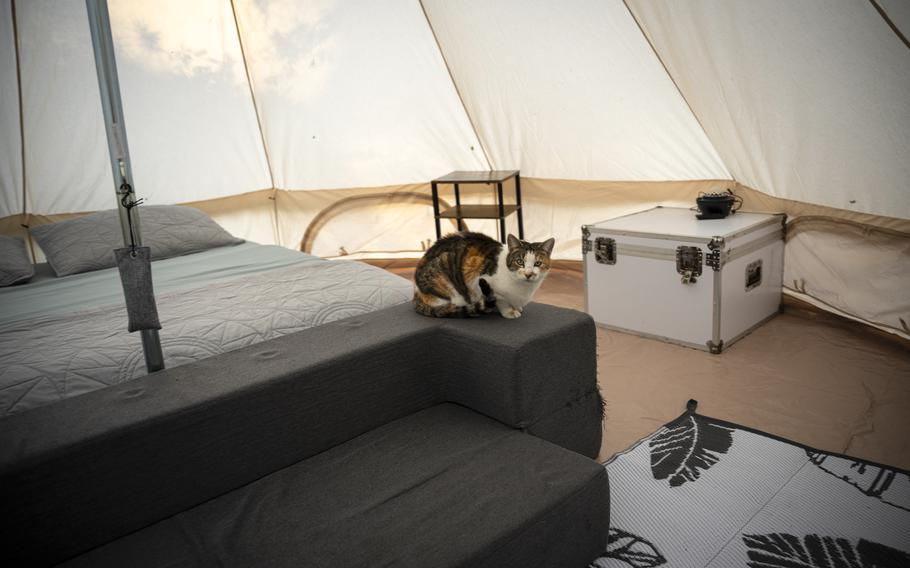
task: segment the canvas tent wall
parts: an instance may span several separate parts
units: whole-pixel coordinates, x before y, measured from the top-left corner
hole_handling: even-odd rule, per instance
[[[427,181],[455,169],[521,169],[524,181],[525,223],[530,239],[557,236],[557,258],[580,259],[580,225],[658,204],[690,205],[699,191],[738,190],[750,209],[787,211],[792,217],[826,217],[797,223],[787,245],[786,282],[791,292],[892,331],[910,331],[910,191],[910,54],[906,3],[889,0],[788,1],[696,0],[685,2],[632,0],[573,0],[568,2],[401,0],[227,0],[109,1],[137,192],[151,203],[191,203],[206,210],[239,237],[296,248],[314,219],[319,229],[310,239],[311,252],[325,256],[365,251],[416,257],[434,234]],[[63,216],[113,207],[114,203],[85,8],[82,0],[1,0],[0,5],[0,229],[7,233]],[[469,228],[495,233],[494,223],[473,221]],[[488,202],[492,194],[481,188],[468,198]]]

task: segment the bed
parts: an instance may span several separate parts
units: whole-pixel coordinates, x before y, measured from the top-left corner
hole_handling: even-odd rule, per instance
[[[246,242],[152,262],[152,270],[161,325],[160,337],[167,367],[172,367],[357,314],[409,301],[413,290],[407,280],[360,262],[331,261],[279,247]],[[30,282],[0,289],[0,416],[20,412],[146,375],[140,333],[128,333],[123,294],[116,267],[57,277],[51,269],[39,266]]]

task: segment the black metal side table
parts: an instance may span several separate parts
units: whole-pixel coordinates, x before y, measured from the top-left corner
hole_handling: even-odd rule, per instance
[[[440,219],[447,218],[456,218],[459,230],[463,230],[463,219],[499,219],[500,235],[500,241],[506,243],[505,217],[517,212],[518,230],[519,239],[524,239],[520,183],[520,173],[517,169],[511,171],[455,171],[431,181],[436,233],[437,240],[442,237]],[[465,184],[491,184],[496,183],[497,193],[497,203],[492,205],[475,204],[471,205],[461,205],[459,186]],[[439,184],[453,184],[456,206],[440,212],[438,189]],[[516,204],[504,204],[502,183],[514,177],[515,197]]]

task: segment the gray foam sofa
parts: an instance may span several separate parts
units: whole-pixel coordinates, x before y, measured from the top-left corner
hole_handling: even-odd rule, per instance
[[[609,519],[609,490],[606,469],[592,460],[601,444],[601,400],[596,386],[595,327],[587,314],[533,303],[517,321],[492,316],[465,320],[438,320],[417,316],[407,304],[321,326],[0,419],[0,539],[8,565],[124,566],[505,567],[584,567],[605,550]]]

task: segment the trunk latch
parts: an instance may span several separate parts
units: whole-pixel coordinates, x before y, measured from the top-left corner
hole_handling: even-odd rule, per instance
[[[616,244],[614,239],[605,237],[597,237],[595,240],[595,245],[594,249],[595,255],[595,259],[598,263],[612,265],[616,264]]]
[[[681,282],[684,284],[692,284],[697,282],[697,277],[702,274],[703,254],[701,248],[694,246],[679,246],[676,250],[676,269],[678,273],[682,275]]]

